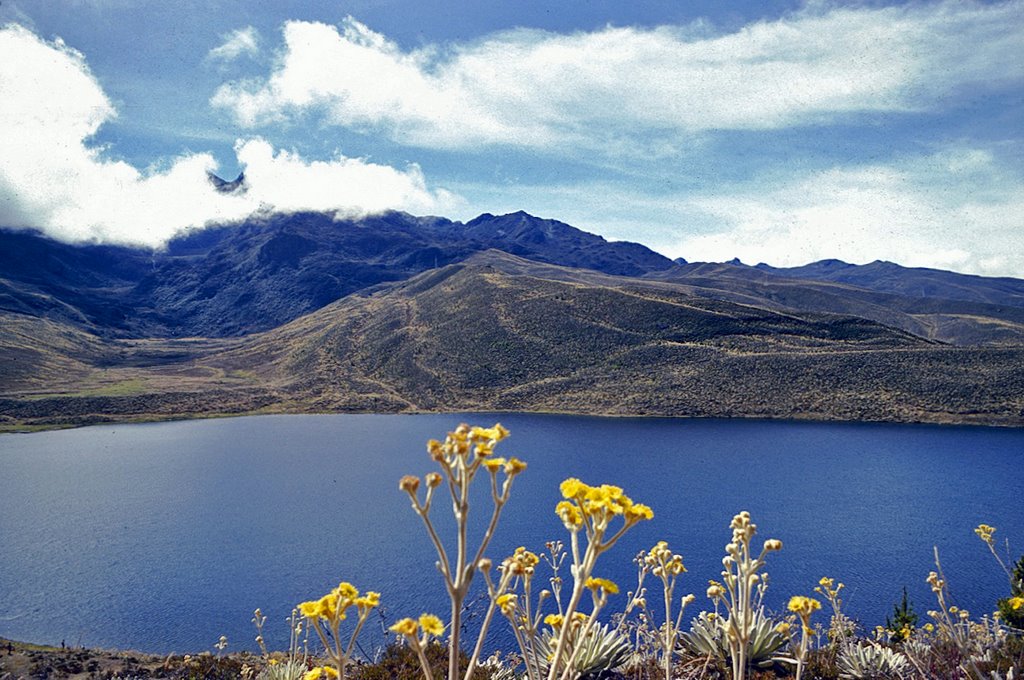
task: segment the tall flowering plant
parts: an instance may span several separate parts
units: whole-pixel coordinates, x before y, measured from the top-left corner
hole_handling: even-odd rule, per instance
[[[578,609],[584,592],[591,591],[594,606],[591,614],[587,619],[579,636],[586,636],[594,625],[597,613],[606,602],[608,595],[618,593],[618,587],[607,579],[595,578],[593,572],[598,557],[613,547],[626,531],[641,521],[653,519],[653,512],[649,506],[633,502],[620,487],[608,485],[590,486],[575,478],[568,478],[559,486],[563,499],[556,506],[555,511],[570,534],[571,573],[573,577],[573,590],[565,609],[558,614],[565,623],[560,627],[547,674],[547,680],[568,680],[572,674],[578,646],[567,653],[573,631],[570,622],[577,618]]]
[[[442,575],[450,601],[448,680],[460,679],[460,639],[464,604],[475,575],[491,564],[483,555],[497,526],[502,510],[509,499],[513,480],[527,468],[525,463],[514,457],[507,459],[494,456],[495,446],[509,435],[509,431],[498,423],[492,428],[473,427],[463,424],[447,435],[444,441],[430,440],[427,446],[428,453],[440,468],[440,472],[430,472],[425,477],[426,491],[422,498],[419,494],[420,478],[408,475],[400,479],[399,488],[408,494],[414,511],[421,519],[438,555],[438,568]],[[489,521],[483,537],[475,548],[471,545],[468,533],[470,486],[479,473],[486,475],[490,483],[492,507]],[[456,549],[454,554],[449,553],[433,525],[430,514],[436,491],[443,486],[447,490],[456,523]],[[477,650],[487,632],[487,624],[480,629]],[[472,661],[466,670],[465,680],[471,677],[475,665]]]
[[[758,572],[763,568],[768,553],[781,550],[782,542],[776,539],[768,539],[757,553],[752,544],[757,528],[746,510],[733,517],[730,524],[733,539],[725,546],[726,554],[722,561],[723,567],[723,583],[712,582],[707,592],[709,598],[723,603],[728,613],[726,632],[731,659],[733,680],[743,680],[746,676],[748,650],[755,622],[756,605],[754,600],[755,590],[762,577]]]

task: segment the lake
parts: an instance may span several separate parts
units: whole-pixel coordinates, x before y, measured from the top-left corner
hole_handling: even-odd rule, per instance
[[[546,541],[567,536],[553,510],[563,478],[619,485],[636,501],[652,505],[656,518],[635,528],[598,562],[597,572],[629,590],[635,582],[634,554],[664,538],[688,566],[676,593],[694,592],[701,608],[708,579],[718,578],[732,514],[749,509],[763,539],[781,538],[785,549],[769,557],[768,607],[780,610],[792,594],[809,594],[824,574],[845,582],[847,611],[869,627],[883,622],[905,585],[923,623],[934,602],[925,581],[936,545],[957,604],[979,614],[1008,592],[1006,578],[972,529],[982,522],[998,526],[997,539],[1010,538],[1014,560],[1024,551],[1024,505],[1021,501],[1024,430],[899,425],[611,418],[516,414],[280,416],[108,426],[0,437],[0,636],[23,640],[182,653],[209,650],[221,634],[228,635],[231,650],[254,648],[250,617],[257,606],[268,616],[267,641],[281,649],[288,639],[284,620],[295,603],[322,595],[341,580],[381,593],[388,621],[430,610],[446,616],[444,593],[425,531],[396,482],[405,473],[422,475],[434,469],[423,445],[463,421],[487,426],[499,420],[513,432],[495,453],[525,459],[530,467],[518,479],[489,554],[496,563],[520,544],[539,552]],[[506,622],[496,622],[496,645],[508,640]],[[379,638],[379,626],[364,636],[368,648]],[[447,503],[435,503],[434,516],[450,513]],[[482,501],[473,507],[479,521],[488,509]]]

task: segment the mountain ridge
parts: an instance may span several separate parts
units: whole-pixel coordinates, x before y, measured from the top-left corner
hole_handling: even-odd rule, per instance
[[[467,223],[395,213],[339,221],[319,213],[301,213],[197,231],[177,239],[162,254],[111,246],[67,246],[19,232],[0,232],[0,429],[217,414],[369,411],[518,410],[615,415],[795,418],[1024,425],[1024,306],[1017,306],[1017,280],[973,277],[938,271],[911,271],[901,290],[898,265],[887,266],[882,283],[846,280],[865,275],[855,266],[828,262],[796,272],[739,264],[673,262],[639,244],[611,242],[561,222],[518,213],[481,216]],[[832,281],[817,270],[846,272]]]

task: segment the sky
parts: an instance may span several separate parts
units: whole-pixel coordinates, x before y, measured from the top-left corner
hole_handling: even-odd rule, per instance
[[[595,0],[456,2],[433,0],[266,0],[0,0],[0,226],[39,230],[59,240],[161,247],[177,234],[209,224],[237,222],[256,213],[321,210],[348,217],[390,209],[461,219],[523,210],[617,240],[638,241],[672,258],[795,266],[830,257],[858,264],[879,260],[986,275],[1024,276],[1024,1],[829,2],[824,0]],[[216,193],[206,172],[231,179],[244,170],[246,192]]]

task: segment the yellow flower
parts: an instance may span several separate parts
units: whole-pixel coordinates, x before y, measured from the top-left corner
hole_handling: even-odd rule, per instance
[[[723,586],[717,583],[712,581],[709,586],[706,593],[707,597],[712,600],[723,597],[725,593]]]
[[[1011,597],[1008,601],[1009,606],[1015,611],[1024,607],[1024,597],[1017,596],[1015,597]]]
[[[576,499],[580,498],[586,494],[590,487],[575,478],[568,478],[561,483],[560,490],[565,499]]]
[[[268,665],[272,666],[277,665],[279,663],[278,659],[274,659],[272,658],[268,660]]]
[[[415,636],[418,630],[418,623],[414,620],[410,618],[403,618],[391,626],[389,630],[398,634],[410,637]]]
[[[440,474],[436,472],[429,472],[425,477],[426,482],[429,487],[434,488],[440,485],[443,480]]]
[[[319,616],[320,608],[320,603],[317,601],[307,601],[299,604],[299,609],[302,615],[308,618],[315,618]]]
[[[303,680],[317,680],[322,677],[331,678],[339,678],[338,673],[335,668],[328,666],[319,666],[311,669],[304,674]]]
[[[338,594],[343,598],[351,600],[355,599],[359,594],[358,590],[351,584],[347,582],[341,582],[337,589]]]
[[[569,501],[563,500],[556,505],[555,512],[560,517],[567,528],[571,530],[575,528],[579,528],[583,523],[582,515],[576,505]]]
[[[436,637],[443,635],[445,627],[441,620],[435,615],[425,613],[419,617],[419,624],[423,631]]]
[[[787,622],[781,622],[776,626],[775,630],[779,633],[784,636],[789,636],[791,632],[791,625]]]
[[[506,463],[504,467],[505,473],[510,476],[514,476],[519,474],[527,469],[527,464],[519,459],[512,456]]]
[[[405,491],[410,494],[415,494],[418,489],[420,482],[418,477],[411,475],[405,475],[400,479],[399,486],[400,490]]]
[[[563,622],[563,616],[560,614],[548,614],[544,619],[544,623],[552,627],[553,628],[557,628],[561,626]]]
[[[511,616],[515,610],[517,599],[517,595],[513,593],[505,593],[497,598],[495,602],[505,616]]]
[[[634,522],[642,520],[652,520],[654,515],[653,511],[649,506],[642,504],[634,504],[626,509],[625,515],[627,520]]]
[[[490,440],[494,442],[498,442],[509,436],[509,431],[499,423],[490,428],[474,427],[470,429],[470,436],[477,440]]]
[[[355,601],[356,606],[365,609],[372,609],[379,606],[380,598],[380,593],[372,591],[367,591],[364,596],[356,598]]]
[[[974,531],[984,542],[990,545],[994,543],[993,535],[996,530],[996,528],[986,524],[980,524]]]
[[[789,600],[788,607],[789,611],[796,613],[803,618],[809,617],[812,612],[821,608],[820,602],[812,598],[804,596],[794,596]]]
[[[427,443],[427,449],[432,459],[439,462],[444,460],[446,454],[443,444],[437,440],[431,438]]]
[[[588,577],[583,585],[593,591],[602,590],[607,594],[617,594],[619,591],[619,587],[615,583],[608,579],[595,577]]]

